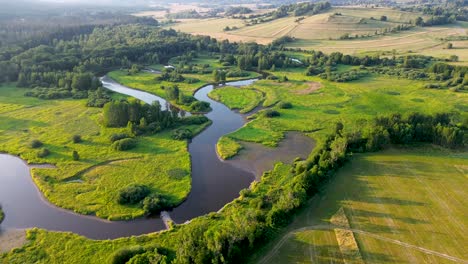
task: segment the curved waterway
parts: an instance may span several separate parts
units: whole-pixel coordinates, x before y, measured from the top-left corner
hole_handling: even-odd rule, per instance
[[[19,158],[4,154],[0,154],[0,201],[7,216],[1,226],[2,229],[27,228],[37,227],[57,231],[69,231],[95,239],[107,239],[149,233],[161,230],[166,228],[160,218],[137,219],[130,221],[107,221],[91,216],[83,216],[57,207],[46,201],[31,179],[30,172],[31,167]],[[211,99],[207,95],[215,86],[207,85],[198,90],[193,97],[199,100],[209,102],[213,110],[206,115],[214,123],[194,138],[189,145],[192,164],[192,189],[186,200],[180,205],[168,213],[176,223],[182,223],[200,215],[216,211],[237,197],[240,190],[249,186],[255,177],[253,173],[220,160],[216,152],[216,144],[219,138],[225,134],[232,132],[243,126],[245,121],[243,116],[231,110],[224,105]],[[168,104],[164,99],[148,93],[123,86],[106,77],[102,78],[104,87],[113,91],[135,97],[147,103],[158,100],[164,109]],[[252,84],[256,79],[227,83],[232,86],[243,86]]]

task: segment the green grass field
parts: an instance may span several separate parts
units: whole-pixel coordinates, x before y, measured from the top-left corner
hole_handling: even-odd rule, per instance
[[[445,90],[424,89],[424,82],[373,75],[360,80],[346,83],[334,83],[315,77],[305,76],[299,68],[273,72],[276,76],[287,76],[290,81],[281,83],[271,80],[260,80],[251,86],[240,89],[255,89],[261,91],[265,96],[264,107],[270,107],[281,101],[292,102],[292,109],[279,109],[275,105],[274,108],[280,112],[281,116],[273,118],[266,118],[259,112],[252,121],[248,123],[242,128],[226,136],[232,139],[237,140],[256,142],[269,146],[275,146],[283,137],[285,131],[317,132],[312,134],[317,140],[334,128],[334,124],[339,121],[351,128],[360,126],[364,119],[397,112],[404,113],[416,112],[433,113],[444,111],[452,111],[461,112],[462,117],[468,117],[464,106],[468,101],[468,95],[464,93],[455,93]],[[236,148],[221,145],[225,143],[233,146],[231,141],[218,143],[218,149],[228,149],[226,156],[232,156]],[[231,93],[229,97],[220,97],[222,102],[232,101],[232,98],[241,97],[241,92]]]
[[[138,137],[138,146],[133,150],[122,152],[111,149],[109,138],[111,134],[125,132],[125,128],[106,128],[101,125],[101,109],[85,107],[85,100],[41,100],[22,96],[26,90],[9,86],[0,86],[0,151],[18,155],[29,162],[36,163],[48,163],[56,165],[58,169],[33,169],[33,179],[50,202],[59,206],[84,214],[94,214],[101,218],[118,219],[127,219],[143,216],[143,209],[137,207],[119,205],[116,201],[119,190],[127,185],[134,183],[146,184],[154,191],[167,196],[172,204],[176,205],[183,201],[190,191],[191,185],[190,158],[187,149],[187,142],[174,140],[170,136],[170,130],[156,135]],[[38,149],[32,149],[29,145],[34,138],[44,142],[44,147],[52,152],[49,156],[40,159],[37,155]],[[83,143],[72,143],[72,135],[80,135],[83,139]],[[80,161],[74,161],[71,154],[75,150],[79,153]],[[185,175],[171,173],[175,167],[183,171]],[[200,127],[191,127],[193,131]]]
[[[203,86],[214,82],[212,74],[183,74],[184,77],[198,79],[198,81],[193,83],[177,82],[177,83],[166,81],[156,81],[155,78],[159,75],[154,73],[142,72],[133,75],[129,75],[127,71],[121,70],[109,72],[107,75],[119,83],[129,87],[149,92],[166,99],[166,91],[160,87],[164,86],[167,87],[177,85],[182,93],[186,95],[193,95],[195,91]],[[201,56],[198,58],[194,58],[191,63],[195,65],[210,65],[207,69],[211,72],[213,70],[222,68],[228,70],[233,67],[223,67],[216,58],[210,58],[206,56]],[[258,76],[258,74],[250,71],[250,76],[242,77],[242,79],[247,78],[254,78]],[[172,103],[187,111],[189,106],[180,105],[173,101]],[[150,67],[159,70],[163,69],[162,65],[153,65]],[[237,80],[241,78],[227,78],[227,81]]]
[[[227,106],[231,109],[237,109],[241,113],[247,113],[254,109],[258,105],[259,105],[262,99],[262,95],[259,91],[255,90],[245,89],[240,89],[233,87],[222,87],[214,90],[208,94],[212,99],[223,102]]]
[[[360,263],[343,257],[335,231],[330,226],[330,219],[339,209],[343,208],[355,237],[361,255],[365,263],[453,263],[452,257],[465,262],[468,258],[468,252],[464,246],[467,242],[466,235],[468,226],[465,203],[468,156],[466,152],[452,152],[427,145],[414,148],[394,148],[381,152],[355,155],[349,163],[339,170],[336,176],[295,218],[294,222],[275,239],[257,253],[252,259],[251,263]]]

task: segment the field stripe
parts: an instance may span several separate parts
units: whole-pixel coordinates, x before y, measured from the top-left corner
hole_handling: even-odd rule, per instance
[[[446,254],[435,251],[418,246],[413,245],[408,243],[378,235],[365,231],[351,228],[347,229],[342,227],[338,227],[346,230],[356,233],[364,235],[380,240],[402,246],[407,248],[416,250],[427,254],[436,256],[459,263],[468,264],[468,261]],[[271,258],[275,255],[288,239],[298,232],[306,231],[311,230],[333,230],[337,227],[329,225],[315,225],[301,228],[294,230],[285,235],[265,257],[258,262],[260,264],[264,264],[269,262]]]

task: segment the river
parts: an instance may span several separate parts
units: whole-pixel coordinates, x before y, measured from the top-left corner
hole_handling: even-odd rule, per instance
[[[31,179],[29,166],[19,158],[10,155],[0,154],[0,201],[7,216],[1,226],[2,229],[25,228],[37,227],[57,231],[67,231],[79,234],[94,239],[109,239],[127,236],[144,234],[166,229],[160,217],[133,220],[129,221],[106,221],[93,216],[86,216],[74,213],[57,207],[47,202]],[[189,145],[192,163],[192,189],[186,200],[180,205],[168,213],[176,223],[182,223],[195,217],[218,210],[237,197],[240,190],[247,187],[255,179],[252,173],[219,160],[216,153],[216,143],[221,136],[231,132],[243,126],[245,122],[243,116],[231,110],[224,105],[209,98],[207,94],[213,89],[213,85],[207,85],[198,90],[194,95],[196,99],[209,102],[212,108],[211,112],[206,115],[214,123],[194,138]],[[105,88],[137,98],[147,103],[159,101],[164,110],[167,105],[165,100],[152,94],[123,86],[108,78],[103,78],[102,81]],[[229,83],[229,85],[236,86],[251,85],[256,79]]]
[[[164,223],[159,217],[139,219],[128,221],[106,221],[93,216],[84,216],[55,206],[46,201],[32,180],[30,174],[31,167],[18,157],[0,153],[0,200],[6,215],[5,220],[0,227],[4,229],[19,229],[36,227],[56,231],[66,231],[76,233],[94,239],[111,239],[120,237],[150,233],[165,229]],[[192,189],[186,200],[168,213],[176,223],[183,223],[195,217],[218,210],[238,196],[240,190],[247,187],[255,178],[256,171],[245,167],[243,162],[230,161],[226,162],[219,159],[216,150],[216,144],[220,137],[236,130],[243,126],[246,122],[245,116],[231,110],[224,105],[208,97],[208,93],[216,87],[212,85],[206,85],[198,90],[194,95],[197,100],[209,102],[213,111],[205,115],[212,121],[212,125],[191,140],[188,148],[191,156],[192,168]],[[101,79],[105,88],[137,98],[147,103],[158,101],[165,108],[168,104],[164,99],[149,93],[129,88],[121,85],[109,78],[105,77]],[[305,147],[301,147],[290,155],[289,160],[296,155],[306,155],[312,150],[306,143]],[[233,86],[245,86],[254,83],[256,79],[230,82],[225,85]],[[310,138],[300,140],[311,142]],[[298,140],[296,135],[293,140]]]

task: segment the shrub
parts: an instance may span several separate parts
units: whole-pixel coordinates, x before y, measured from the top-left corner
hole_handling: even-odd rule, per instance
[[[270,118],[276,117],[280,116],[280,113],[278,111],[270,109],[269,109],[265,111],[264,114],[265,117]]]
[[[82,141],[82,139],[80,135],[74,135],[72,138],[73,143],[81,143]]]
[[[80,157],[77,151],[73,151],[72,155],[73,159],[73,160],[77,161],[81,158]]]
[[[177,129],[172,132],[172,138],[177,140],[181,140],[190,139],[193,137],[193,133],[189,129],[179,128],[181,129]]]
[[[195,101],[197,102],[193,102],[190,106],[191,111],[194,112],[206,112],[210,110],[210,104],[207,102],[199,101]]]
[[[111,143],[115,143],[113,142],[123,139],[129,138],[131,137],[127,134],[122,133],[120,134],[112,134],[110,137],[110,138]]]
[[[184,125],[200,125],[205,123],[209,121],[209,120],[206,116],[202,115],[192,115],[194,116],[185,117],[181,119],[180,118],[180,123]]]
[[[149,215],[153,214],[158,213],[168,206],[167,202],[164,198],[157,195],[152,195],[144,198],[143,203],[143,209],[145,213],[145,214]]]
[[[124,248],[120,249],[114,253],[111,259],[110,263],[113,264],[123,264],[127,263],[130,259],[136,255],[141,254],[145,252],[144,248],[140,246],[132,246],[134,247]]]
[[[3,222],[5,215],[3,211],[1,204],[0,206],[0,224]]]
[[[118,203],[121,204],[135,204],[139,202],[144,199],[144,198],[150,194],[150,190],[147,186],[143,185],[134,184],[126,187],[120,190],[118,198]]]
[[[44,145],[43,144],[41,141],[40,141],[36,139],[34,141],[33,139],[30,143],[30,147],[33,148],[38,148]]]
[[[280,102],[278,105],[279,108],[284,109],[291,109],[292,107],[292,103],[288,102]]]
[[[136,145],[137,145],[135,140],[130,138],[126,138],[124,139],[118,140],[113,143],[112,146],[113,149],[119,151],[123,151],[132,149],[136,147]]]
[[[42,149],[37,153],[37,157],[42,158],[44,158],[48,156],[49,154],[50,156],[50,151],[48,149],[44,148]]]

